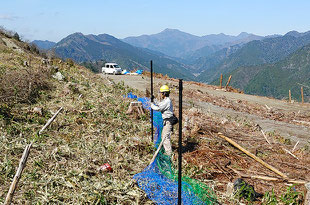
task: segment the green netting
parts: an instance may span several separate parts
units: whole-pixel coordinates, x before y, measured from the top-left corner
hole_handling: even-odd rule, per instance
[[[143,172],[136,174],[134,177],[138,184],[146,193],[149,198],[158,204],[177,204],[178,198],[178,172],[174,167],[170,157],[164,154],[164,149],[162,148],[156,158],[154,162],[143,170]],[[216,199],[215,195],[212,190],[206,185],[194,179],[192,179],[186,176],[182,176],[182,204],[216,204]],[[154,112],[153,119],[155,130],[155,135],[154,139],[156,140],[155,147],[157,148],[161,140],[161,133],[163,126],[161,114],[160,112]],[[149,98],[139,98],[138,100],[143,103],[144,108],[149,109]]]

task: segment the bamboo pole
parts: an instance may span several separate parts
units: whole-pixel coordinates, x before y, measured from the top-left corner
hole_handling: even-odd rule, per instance
[[[62,106],[54,115],[53,117],[48,120],[48,121],[44,126],[39,132],[39,135],[52,123],[59,113],[63,108]]]
[[[16,173],[10,186],[10,188],[6,197],[6,199],[4,203],[4,205],[8,205],[11,204],[16,188],[24,168],[25,168],[28,157],[30,153],[31,145],[32,147],[33,142],[30,143],[30,144],[25,147],[23,154],[20,160],[19,166]],[[48,121],[39,132],[39,135],[50,125],[57,116],[59,113],[63,108],[61,107],[54,115],[53,117],[48,120]]]
[[[221,74],[220,79],[220,89],[222,89],[222,86],[223,74]]]
[[[4,205],[8,205],[11,204],[13,197],[15,191],[20,178],[27,161],[32,143],[28,145],[27,145],[20,160],[19,165],[19,166],[11,184],[10,188],[5,200]]]
[[[301,87],[301,93],[302,101],[302,105],[304,102],[304,98],[303,87]]]
[[[291,90],[289,90],[289,103],[291,103]]]
[[[281,172],[272,166],[268,164],[259,158],[257,157],[253,154],[246,150],[238,144],[229,138],[225,136],[221,133],[218,133],[218,136],[224,139],[243,152],[261,164],[272,171],[284,178],[284,179],[288,179],[288,176],[285,174]]]
[[[304,204],[307,205],[309,205],[310,203],[310,183],[307,183],[306,185],[305,183],[305,187],[307,191],[305,198]]]
[[[266,176],[256,175],[248,175],[240,172],[234,169],[229,166],[227,167],[229,168],[234,172],[241,177],[245,178],[258,179],[268,181],[282,181],[284,180],[279,178]],[[306,184],[307,182],[308,181],[298,180],[294,180],[288,179],[290,180],[285,180],[289,183],[298,184]]]
[[[166,138],[164,137],[161,141],[157,149],[152,158],[151,162],[148,164],[150,165],[154,162],[156,157],[158,154],[160,150],[163,145],[163,141],[164,142]]]
[[[232,76],[230,75],[226,85],[225,88],[226,90],[231,80]]]

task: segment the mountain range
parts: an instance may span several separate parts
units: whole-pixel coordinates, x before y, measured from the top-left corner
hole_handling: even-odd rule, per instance
[[[55,46],[56,43],[51,41],[45,40],[46,41],[38,40],[34,40],[32,43],[38,46],[40,49],[44,50],[48,50],[52,48],[54,46]]]
[[[158,52],[132,46],[108,34],[92,35],[84,35],[81,33],[74,33],[61,40],[52,48],[56,54],[63,58],[70,58],[79,63],[86,62],[107,61],[105,62],[115,61],[124,69],[132,70],[135,69],[139,69],[148,70],[150,65],[150,60],[154,60],[154,70],[159,73],[166,74],[178,78],[182,78],[188,80],[193,80],[194,77],[187,66],[174,60],[167,56]]]
[[[283,91],[279,87],[273,88],[263,83],[266,78],[266,73],[281,72],[286,72],[289,78],[296,79],[290,76],[294,74],[284,69],[278,69],[280,64],[284,67],[289,67],[289,65],[284,66],[285,63],[291,63],[290,57],[295,55],[294,59],[307,54],[302,54],[310,43],[310,32],[300,33],[296,31],[291,31],[282,36],[280,35],[260,36],[243,32],[236,36],[232,36],[221,33],[202,36],[197,36],[174,29],[167,29],[157,34],[118,39],[108,34],[92,35],[84,35],[80,33],[71,34],[54,45],[52,47],[56,54],[63,58],[70,58],[85,65],[102,65],[102,62],[111,61],[117,62],[121,67],[129,70],[136,69],[140,69],[149,70],[149,61],[153,59],[155,71],[160,73],[167,74],[171,77],[210,83],[216,83],[221,73],[225,76],[233,75],[232,85],[243,90],[248,93],[255,94],[273,96],[281,98],[285,95],[284,91],[288,87],[283,85]],[[301,81],[309,86],[309,82]],[[303,65],[302,70],[307,68]],[[264,85],[264,88],[259,87]]]
[[[237,36],[226,35],[222,33],[218,34],[214,34],[202,36],[201,37],[180,31],[176,29],[166,29],[158,34],[148,35],[144,35],[136,37],[129,37],[122,39],[124,42],[128,43],[137,47],[147,48],[151,50],[155,50],[165,54],[169,56],[180,58],[187,60],[191,60],[197,56],[202,55],[206,55],[203,53],[212,53],[222,48],[237,44],[244,43],[254,40],[259,40],[263,38],[262,36],[258,36],[253,34],[249,34],[245,32],[241,33]],[[200,54],[192,54],[196,52]]]
[[[290,32],[285,35],[280,37],[271,38],[267,38],[260,40],[255,40],[250,42],[243,45],[238,48],[230,47],[233,51],[229,53],[225,56],[222,56],[221,53],[227,53],[228,49],[227,48],[223,50],[216,53],[212,56],[203,58],[198,60],[195,65],[200,65],[201,67],[205,67],[204,71],[200,74],[197,80],[205,82],[211,82],[218,78],[222,72],[224,74],[230,72],[239,67],[260,65],[268,63],[274,63],[279,61],[283,59],[300,48],[310,43],[310,32],[302,33],[297,34],[296,32]],[[222,57],[211,66],[207,63],[203,64],[200,63],[204,61],[209,62],[211,61],[210,57],[211,57],[213,61],[218,58]]]
[[[308,44],[297,50],[282,60],[275,63],[259,65],[260,66],[251,66],[241,67],[228,74],[224,78],[224,82],[228,77],[230,75],[234,76],[231,82],[232,86],[242,89],[246,93],[261,95],[279,98],[288,98],[288,91],[291,90],[292,96],[295,100],[301,101],[301,86],[304,86],[305,94],[306,99],[310,100],[309,86],[310,84],[310,44]]]

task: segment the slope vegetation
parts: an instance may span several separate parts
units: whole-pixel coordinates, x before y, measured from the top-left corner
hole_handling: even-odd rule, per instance
[[[4,202],[7,193],[25,146],[32,141],[33,145],[28,160],[27,165],[23,173],[14,196],[13,203],[19,204],[131,204],[135,202],[144,204],[149,201],[141,190],[135,185],[132,176],[145,168],[152,156],[153,148],[150,138],[149,121],[146,115],[138,117],[125,115],[129,102],[122,96],[133,90],[121,84],[116,84],[108,80],[104,80],[92,73],[87,69],[69,61],[64,63],[59,59],[52,59],[46,64],[39,55],[28,50],[28,45],[3,35],[0,35],[0,131],[0,202]],[[49,128],[40,135],[36,134],[47,121],[61,106],[63,110]],[[113,169],[113,172],[101,172],[97,169],[104,163],[109,163]],[[52,77],[58,70],[63,76],[63,80],[57,80]]]
[[[296,100],[301,101],[301,96],[300,87],[305,85],[305,92],[304,92],[306,100],[309,100],[309,96],[310,94],[308,88],[310,85],[310,44],[298,50],[283,60],[277,63],[251,67],[241,67],[230,74],[233,75],[232,85],[239,88],[243,90],[247,93],[259,95],[270,96],[281,98],[288,98],[288,90],[292,90],[292,95]]]

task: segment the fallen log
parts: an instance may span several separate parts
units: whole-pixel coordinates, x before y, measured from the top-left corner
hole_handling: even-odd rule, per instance
[[[261,164],[272,171],[279,175],[285,179],[288,179],[288,176],[280,171],[274,167],[268,164],[245,149],[235,142],[229,138],[225,136],[221,133],[218,133],[218,136],[224,139],[230,143],[241,151],[243,152]]]

